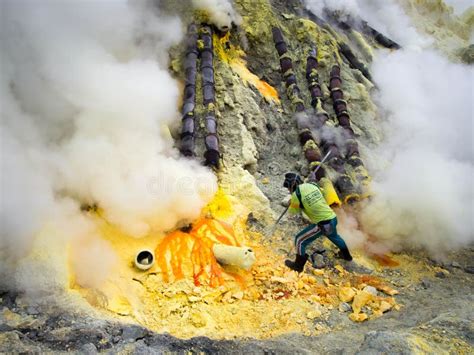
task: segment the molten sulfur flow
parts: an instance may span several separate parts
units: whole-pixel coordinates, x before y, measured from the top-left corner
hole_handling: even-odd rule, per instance
[[[175,280],[179,280],[187,277],[192,277],[196,286],[207,284],[212,287],[218,286],[224,284],[223,269],[217,262],[212,250],[213,245],[216,243],[228,245],[239,246],[237,239],[234,234],[231,226],[210,218],[202,218],[193,225],[191,230],[187,233],[179,230],[168,234],[158,245],[155,253],[158,266],[161,272],[164,281],[169,282],[171,277]]]

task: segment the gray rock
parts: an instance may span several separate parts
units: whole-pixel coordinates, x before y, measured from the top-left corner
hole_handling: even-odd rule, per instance
[[[371,331],[366,334],[363,342],[356,354],[390,354],[397,354],[410,355],[417,351],[421,351],[416,344],[409,340],[409,334],[398,333],[391,331]]]
[[[451,263],[451,266],[457,268],[461,268],[461,266],[458,262],[454,261]]]
[[[354,261],[348,262],[344,260],[339,260],[340,263],[343,264],[344,267],[347,271],[362,274],[372,274],[373,272],[373,270],[367,268],[361,265],[357,264],[358,263]]]
[[[300,155],[300,151],[301,151],[299,146],[296,146],[291,149],[290,154],[293,157],[298,157]]]
[[[144,340],[140,340],[135,343],[135,349],[134,354],[141,355],[152,355],[157,353],[157,349],[154,349],[146,345]]]
[[[28,314],[33,315],[38,315],[40,312],[38,308],[39,307],[33,306],[28,306],[26,311],[27,311]]]
[[[344,312],[344,313],[347,312],[351,311],[352,309],[350,304],[346,302],[342,302],[339,306],[339,311]]]
[[[89,355],[90,354],[97,354],[97,349],[95,345],[91,343],[86,343],[88,344],[84,344],[80,349],[80,351],[81,353]]]
[[[138,339],[144,338],[148,333],[147,329],[144,328],[139,326],[133,325],[131,325],[124,328],[123,327],[122,338],[125,341],[135,341]]]
[[[474,266],[468,266],[464,268],[464,270],[465,272],[470,274],[474,274]]]
[[[307,165],[303,165],[299,170],[299,171],[302,176],[306,176],[309,175],[309,169]]]
[[[364,287],[363,291],[365,291],[375,296],[377,296],[378,293],[375,287],[371,286],[367,286],[365,287]]]
[[[431,327],[442,329],[458,336],[465,339],[470,342],[474,342],[474,324],[467,313],[465,316],[465,319],[460,317],[452,312],[447,312],[439,315],[435,318],[431,320],[428,324]]]
[[[446,279],[446,274],[442,272],[437,272],[435,275],[435,277],[444,279],[445,277]]]
[[[301,169],[304,165],[299,161],[298,161],[294,164],[294,168],[296,171],[300,171]]]
[[[424,289],[428,289],[431,285],[430,282],[426,279],[422,279],[421,284],[421,285]]]
[[[314,268],[318,268],[318,269],[326,267],[326,263],[324,258],[323,255],[316,253],[315,253],[311,255],[310,259],[312,264]]]
[[[22,341],[23,335],[18,331],[11,331],[5,332],[0,333],[0,354],[8,354],[31,353],[40,353],[42,352],[40,347],[26,342]]]

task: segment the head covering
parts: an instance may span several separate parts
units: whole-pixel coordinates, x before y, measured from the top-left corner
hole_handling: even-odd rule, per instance
[[[285,179],[283,184],[283,188],[284,187],[291,189],[296,186],[302,183],[303,182],[301,178],[298,174],[294,173],[286,173],[285,175]]]

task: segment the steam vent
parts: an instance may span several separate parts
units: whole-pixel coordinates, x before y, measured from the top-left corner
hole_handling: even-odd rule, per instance
[[[474,151],[473,146],[474,6],[463,0],[200,0],[100,1],[2,0],[1,8],[1,118],[0,353],[8,353],[203,353],[216,354],[474,354],[474,226]]]

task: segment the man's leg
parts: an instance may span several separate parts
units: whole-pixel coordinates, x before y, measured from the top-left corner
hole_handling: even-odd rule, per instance
[[[296,256],[296,261],[286,260],[284,264],[291,269],[299,272],[303,271],[306,262],[308,258],[308,256],[305,251],[306,251],[306,247],[320,236],[322,235],[321,231],[316,224],[311,224],[296,235],[294,240],[297,255]]]
[[[306,247],[313,242],[322,235],[321,230],[317,224],[311,224],[305,228],[296,235],[294,240],[296,251],[298,255],[305,255]]]
[[[352,257],[345,242],[342,238],[337,232],[337,216],[330,221],[330,223],[331,227],[329,233],[327,234],[326,235],[331,242],[333,243],[340,249],[342,257],[346,260],[352,260]]]

